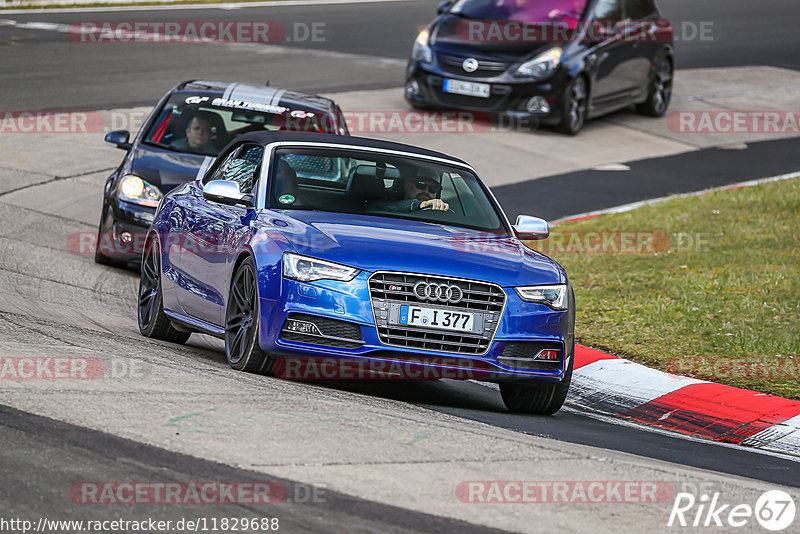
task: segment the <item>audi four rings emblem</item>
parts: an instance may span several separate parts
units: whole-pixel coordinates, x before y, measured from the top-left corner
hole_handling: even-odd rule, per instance
[[[413,288],[415,296],[421,300],[437,301],[442,302],[457,303],[461,301],[463,297],[463,290],[457,286],[445,284],[429,283],[420,281],[415,284]]]

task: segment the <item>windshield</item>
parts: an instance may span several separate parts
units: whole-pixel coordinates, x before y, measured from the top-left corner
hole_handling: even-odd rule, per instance
[[[268,208],[278,210],[314,210],[343,213],[350,213],[417,220],[506,234],[498,209],[485,188],[474,174],[462,168],[437,163],[422,159],[347,149],[296,149],[278,149],[272,165]]]
[[[559,19],[569,19],[580,20],[588,0],[460,0],[451,8],[451,13],[457,14],[470,19],[505,20],[524,22],[546,22]]]
[[[277,130],[338,133],[336,119],[331,113],[299,107],[289,108],[285,106],[226,99],[221,97],[184,94],[171,95],[161,110],[144,138],[144,142],[181,152],[216,156],[222,148],[238,135],[254,131]]]

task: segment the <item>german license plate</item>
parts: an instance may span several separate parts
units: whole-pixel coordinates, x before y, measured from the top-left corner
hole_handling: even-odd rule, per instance
[[[443,86],[443,91],[449,93],[485,98],[490,98],[491,85],[489,84],[450,79],[444,79]]]
[[[398,324],[405,325],[454,331],[472,332],[474,323],[474,313],[453,311],[408,305],[401,305],[400,310]]]

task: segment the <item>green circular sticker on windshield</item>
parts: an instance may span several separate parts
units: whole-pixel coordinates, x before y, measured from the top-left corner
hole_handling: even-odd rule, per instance
[[[283,195],[278,198],[279,202],[285,204],[290,204],[294,202],[295,201],[295,197],[287,194],[288,195]]]

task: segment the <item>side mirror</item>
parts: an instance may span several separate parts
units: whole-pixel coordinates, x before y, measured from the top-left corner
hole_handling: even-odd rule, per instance
[[[126,130],[115,130],[107,133],[104,139],[106,142],[114,145],[118,148],[126,150],[130,149],[132,145],[129,141],[130,133]]]
[[[520,240],[540,240],[549,238],[549,227],[548,222],[540,218],[524,215],[517,216],[516,224],[512,227]]]
[[[454,0],[447,0],[445,1],[440,3],[437,7],[437,14],[441,14],[447,12],[454,2],[452,1]]]
[[[252,196],[241,194],[238,182],[224,180],[212,180],[205,185],[203,189],[203,195],[206,200],[228,205],[242,205],[246,207],[252,207]]]

